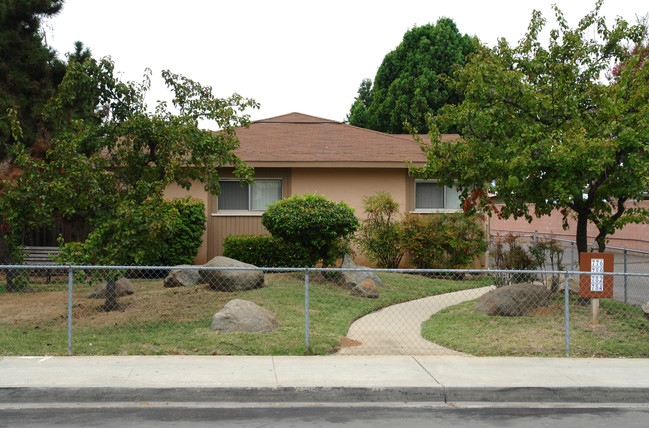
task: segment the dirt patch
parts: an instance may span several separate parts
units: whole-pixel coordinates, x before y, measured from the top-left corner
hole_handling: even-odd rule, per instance
[[[233,298],[236,293],[217,293],[203,286],[172,289],[164,288],[161,281],[134,281],[135,294],[119,298],[119,310],[107,312],[103,309],[104,299],[87,298],[93,290],[87,287],[80,287],[73,292],[73,324],[99,327],[164,320],[178,321],[201,318],[212,315],[222,308],[225,303]],[[0,323],[16,324],[47,323],[66,323],[68,315],[68,290],[58,291],[38,291],[27,293],[0,293]]]
[[[340,338],[340,343],[338,348],[341,348],[354,347],[362,345],[362,342],[351,339],[347,337],[344,337]]]
[[[539,317],[544,316],[554,316],[562,313],[563,312],[563,308],[559,306],[555,305],[551,306],[549,306],[541,307],[537,308],[532,314],[531,312],[531,316]]]

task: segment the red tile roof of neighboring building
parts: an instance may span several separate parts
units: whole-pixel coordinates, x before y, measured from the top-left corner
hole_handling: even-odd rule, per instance
[[[237,128],[237,135],[241,143],[240,147],[235,153],[246,162],[275,162],[280,163],[329,162],[333,163],[346,162],[402,162],[409,160],[417,163],[426,161],[418,143],[409,135],[393,135],[357,127],[334,121],[297,113],[291,113],[284,115],[252,122],[249,128]],[[453,135],[445,135],[444,138],[453,138]]]

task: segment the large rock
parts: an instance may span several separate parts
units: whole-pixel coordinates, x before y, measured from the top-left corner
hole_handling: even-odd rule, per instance
[[[116,282],[116,297],[121,297],[133,294],[136,292],[130,280],[126,278],[119,278]],[[108,283],[104,282],[99,284],[88,297],[89,298],[106,299],[106,289]]]
[[[198,269],[172,269],[164,280],[163,285],[168,288],[177,287],[190,286],[194,286],[201,283],[201,277]],[[181,265],[177,267],[190,267],[190,265]]]
[[[649,319],[649,302],[647,302],[642,305],[642,310],[646,318]]]
[[[351,256],[347,254],[345,254],[341,268],[344,269],[355,269],[353,270],[342,271],[342,275],[347,287],[351,289],[369,279],[374,283],[377,288],[383,287],[383,284],[379,277],[367,267],[360,267],[355,264]]]
[[[493,290],[481,296],[476,307],[476,311],[491,316],[523,316],[531,313],[540,307],[548,306],[550,294],[546,287],[537,284],[525,283],[519,283],[506,286]]]
[[[375,283],[370,279],[366,279],[366,280],[357,285],[353,287],[350,293],[353,296],[367,298],[378,298],[379,294]]]
[[[256,267],[233,259],[221,256],[217,256],[202,266],[205,267],[213,267],[224,268],[211,270],[200,269],[200,278],[202,282],[207,284],[210,288],[221,291],[243,291],[262,287],[264,283],[264,275],[262,269],[256,269]],[[250,270],[246,270],[228,269],[231,268],[253,268]]]
[[[547,287],[548,291],[555,293],[559,292],[563,293],[565,288],[565,275],[561,274],[561,275],[552,275],[547,277],[543,283]],[[568,281],[569,285],[569,294],[579,295],[579,284],[577,280],[573,277],[569,277]]]
[[[276,329],[279,324],[277,318],[272,312],[249,301],[239,299],[235,299],[227,303],[222,310],[215,314],[212,319],[211,330],[224,333],[233,332],[270,332]]]

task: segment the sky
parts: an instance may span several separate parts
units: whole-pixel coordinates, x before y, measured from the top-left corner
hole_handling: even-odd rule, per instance
[[[342,122],[349,111],[363,78],[373,78],[385,55],[399,45],[405,32],[414,27],[436,22],[441,17],[452,17],[461,33],[476,35],[484,43],[493,46],[499,38],[505,38],[513,45],[524,36],[534,9],[540,10],[547,19],[549,28],[555,28],[551,5],[557,3],[572,27],[595,6],[595,0],[391,0],[331,0],[324,2],[277,0],[110,0],[65,0],[62,12],[44,23],[47,43],[63,56],[73,50],[74,41],[81,40],[97,58],[110,56],[124,79],[141,81],[146,67],[153,71],[153,85],[148,100],[152,107],[157,99],[169,100],[169,95],[160,76],[161,71],[167,69],[212,87],[215,96],[226,97],[236,93],[261,103],[261,109],[248,111],[253,121],[293,112],[297,112]],[[649,2],[636,0],[606,0],[601,12],[611,24],[618,15],[633,23],[639,17],[649,14]]]

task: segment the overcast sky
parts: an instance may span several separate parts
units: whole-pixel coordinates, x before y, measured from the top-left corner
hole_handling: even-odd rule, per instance
[[[62,12],[46,23],[47,42],[62,55],[72,50],[74,41],[79,40],[92,50],[94,57],[111,56],[125,79],[140,81],[146,67],[153,69],[154,79],[151,102],[168,97],[160,76],[160,70],[168,69],[213,87],[216,96],[225,97],[235,92],[258,101],[262,109],[250,111],[253,120],[296,112],[342,121],[348,113],[362,78],[373,78],[385,55],[399,44],[408,29],[437,21],[441,17],[450,17],[455,21],[460,32],[478,36],[482,42],[492,45],[502,36],[514,44],[524,35],[533,9],[541,10],[552,28],[554,23],[550,4],[557,3],[572,26],[595,6],[594,0],[392,0],[330,0],[325,2],[269,0],[231,0],[227,1],[187,0],[66,0]],[[609,0],[604,2],[603,13],[611,23],[617,15],[635,23],[637,16],[648,15],[649,3],[645,0]]]

